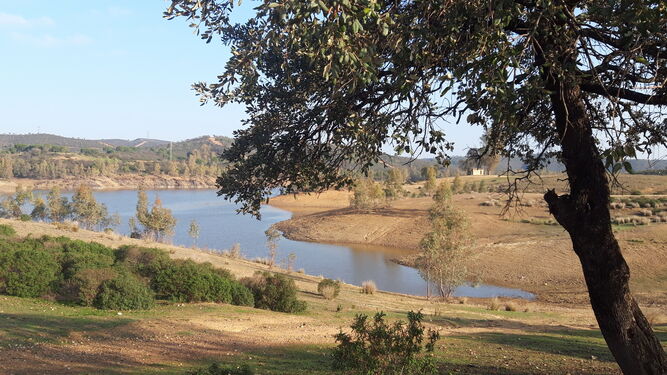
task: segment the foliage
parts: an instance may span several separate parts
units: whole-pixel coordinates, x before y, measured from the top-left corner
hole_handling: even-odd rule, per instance
[[[60,270],[60,266],[52,253],[33,248],[19,246],[14,249],[0,251],[0,291],[5,294],[21,297],[39,297],[49,292],[58,279],[58,273]]]
[[[333,299],[339,296],[341,286],[340,285],[340,281],[334,280],[326,278],[319,282],[317,287],[318,293],[327,299]]]
[[[461,180],[460,176],[456,175],[452,183],[451,189],[454,194],[457,194],[462,192],[463,190],[463,183]]]
[[[118,273],[113,268],[91,268],[78,271],[64,286],[67,290],[60,293],[69,295],[61,296],[68,300],[73,301],[84,306],[92,306],[99,293],[101,285],[108,280],[112,280],[118,277]]]
[[[463,211],[455,208],[451,204],[451,195],[444,194],[435,196],[434,203],[429,213],[432,230],[424,236],[420,244],[422,252],[416,262],[419,271],[424,279],[437,285],[440,293],[444,297],[450,297],[456,287],[464,283],[468,274],[466,264],[472,255],[472,238],[469,231],[469,220]]]
[[[33,197],[33,193],[31,189],[27,188],[24,189],[22,185],[19,184],[15,189],[15,194],[5,197],[0,203],[0,208],[4,216],[12,218],[19,218],[23,215],[28,215],[23,212],[23,208],[28,202],[32,201]]]
[[[215,302],[232,303],[232,281],[216,273],[211,265],[199,264],[187,259],[186,261],[175,261],[157,270],[151,281],[151,286],[158,297],[177,302]]]
[[[268,263],[269,267],[274,267],[277,254],[277,244],[281,236],[281,234],[274,225],[268,228],[265,232],[266,240],[266,244],[268,251]]]
[[[0,236],[9,237],[15,236],[16,232],[12,226],[5,224],[0,224]]]
[[[437,171],[435,167],[429,167],[426,171],[426,181],[424,185],[424,191],[425,193],[430,195],[431,194],[435,191],[437,183],[436,179],[437,173]]]
[[[258,272],[252,277],[240,280],[246,287],[252,291],[254,297],[255,305],[258,308],[290,313],[297,313],[305,311],[307,307],[306,303],[297,299],[297,289],[294,281],[281,274],[272,274],[268,272]]]
[[[200,229],[199,225],[196,220],[193,219],[190,223],[189,226],[188,231],[188,235],[192,238],[194,242],[193,245],[197,246],[196,245],[197,239],[199,238],[200,234]]]
[[[383,207],[386,203],[386,197],[385,192],[380,184],[377,183],[370,178],[360,178],[355,181],[353,189],[353,198],[351,198],[350,205],[352,208],[361,210],[372,209]]]
[[[106,205],[97,202],[93,195],[91,187],[87,185],[80,185],[76,190],[72,198],[71,207],[74,218],[86,229],[92,229],[96,227],[104,227],[110,225],[113,221],[112,217],[108,215],[108,211]]]
[[[224,367],[219,364],[215,363],[209,367],[205,369],[200,369],[193,371],[187,373],[187,375],[254,375],[255,373],[253,369],[248,365],[245,364],[237,367],[227,366]]]
[[[370,323],[367,315],[357,315],[351,327],[353,332],[349,334],[341,332],[335,336],[338,344],[333,354],[333,368],[339,370],[347,370],[350,374],[369,375],[421,375],[436,374],[437,370],[433,357],[425,353],[433,352],[439,334],[431,329],[425,337],[425,329],[422,323],[423,316],[421,312],[409,312],[407,325],[404,321],[399,321],[391,325],[386,322],[384,313],[377,313]]]
[[[47,193],[47,206],[48,216],[51,221],[56,222],[60,222],[72,215],[72,209],[68,200],[66,197],[61,196],[61,192],[58,187],[54,187]]]
[[[406,173],[403,169],[394,167],[387,170],[387,177],[385,181],[385,186],[384,190],[386,198],[390,200],[396,199],[403,195],[405,192],[403,188],[407,177]]]
[[[154,307],[154,294],[147,286],[134,276],[128,273],[122,272],[114,279],[103,281],[99,287],[99,291],[94,301],[94,306],[100,309],[115,310],[146,310]]]
[[[233,305],[254,307],[255,306],[253,293],[245,286],[238,282],[231,282],[231,302]]]
[[[163,207],[161,201],[157,196],[151,209],[149,211],[147,196],[143,189],[139,189],[138,194],[138,199],[136,211],[136,219],[143,227],[143,231],[146,236],[159,242],[165,240],[167,237],[172,235],[176,224],[176,220],[172,214],[171,210]]]

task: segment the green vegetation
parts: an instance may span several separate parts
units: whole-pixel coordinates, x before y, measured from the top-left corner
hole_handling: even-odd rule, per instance
[[[0,240],[0,294],[24,297],[52,296],[64,303],[92,306],[102,309],[129,310],[139,309],[143,310],[153,307],[155,298],[181,302],[220,302],[248,306],[254,306],[253,294],[245,287],[236,281],[228,271],[216,268],[207,263],[201,264],[188,260],[171,260],[163,250],[125,246],[115,250],[96,243],[88,243],[63,237],[56,238],[45,236],[37,239],[27,239],[7,238]],[[285,302],[281,305],[275,290],[271,289],[269,300],[290,311],[297,309]],[[280,292],[285,290],[278,285]]]
[[[255,373],[250,366],[244,365],[236,367],[232,366],[222,366],[216,363],[214,363],[209,367],[205,369],[201,369],[185,373],[188,375],[254,375]]]
[[[363,210],[380,208],[386,205],[387,199],[385,191],[380,184],[369,178],[358,178],[355,183],[353,189],[354,194],[350,201],[350,206],[355,209]]]
[[[10,237],[15,235],[16,233],[14,229],[14,228],[9,225],[3,224],[1,224],[0,227],[0,236]]]
[[[326,278],[318,283],[317,289],[319,294],[325,298],[330,300],[334,299],[339,296],[340,290],[340,281],[334,280]]]
[[[163,207],[160,199],[156,196],[153,206],[149,210],[147,194],[143,189],[139,189],[138,194],[138,200],[136,208],[136,222],[134,219],[131,224],[133,233],[141,232],[141,236],[147,238],[160,242],[164,241],[168,237],[172,235],[176,224],[176,220],[172,214],[171,210]],[[142,230],[140,231],[136,224],[137,220],[142,226]]]
[[[451,191],[447,183],[443,183],[434,197],[434,203],[429,212],[429,217],[431,224],[432,230],[424,236],[420,244],[422,252],[416,262],[417,267],[421,275],[427,282],[427,296],[430,296],[430,282],[437,286],[442,297],[451,297],[456,287],[464,283],[468,274],[466,264],[472,255],[472,246],[473,240],[470,234],[470,221],[462,210],[454,208],[451,203]]]
[[[291,313],[297,313],[305,311],[307,307],[306,303],[297,299],[297,290],[294,281],[281,274],[272,274],[268,272],[257,272],[254,276],[247,278],[241,279],[241,283],[251,290],[254,296],[255,307],[275,311]]]
[[[353,333],[349,334],[341,332],[335,336],[339,346],[333,352],[333,368],[339,370],[346,370],[349,374],[362,375],[428,375],[438,373],[434,358],[430,355],[423,355],[423,351],[428,353],[434,351],[435,343],[439,337],[438,333],[431,330],[425,336],[425,329],[422,323],[424,317],[422,313],[408,312],[408,323],[399,321],[391,325],[386,322],[384,313],[377,313],[370,324],[367,315],[358,315],[351,326]]]
[[[74,139],[41,134],[19,136],[1,135],[3,143],[9,146],[0,147],[0,178],[14,178],[55,179],[74,176],[83,178],[100,176],[111,177],[118,175],[137,174],[151,174],[160,173],[172,176],[193,177],[220,174],[221,168],[217,154],[231,141],[225,137],[203,137],[175,143],[170,147],[168,142],[160,141],[150,142],[146,145],[138,146],[142,142],[137,142],[131,145],[107,146],[97,141]],[[19,140],[47,141],[59,144],[20,144]]]

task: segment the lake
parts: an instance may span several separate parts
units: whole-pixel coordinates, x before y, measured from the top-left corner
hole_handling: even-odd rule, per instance
[[[164,206],[170,209],[177,220],[173,241],[175,245],[192,246],[194,241],[188,235],[189,223],[195,219],[201,228],[197,246],[205,249],[222,251],[231,248],[234,243],[240,243],[242,254],[247,258],[267,257],[266,238],[263,232],[273,224],[290,218],[292,213],[270,206],[264,206],[261,211],[262,215],[261,222],[250,216],[236,214],[236,205],[217,197],[215,190],[156,190],[146,192],[151,203],[158,195]],[[415,269],[394,263],[389,259],[405,254],[406,250],[371,246],[358,246],[323,244],[296,241],[282,238],[278,241],[277,262],[286,264],[288,255],[292,253],[296,255],[294,270],[303,268],[306,273],[340,280],[350,284],[359,285],[366,280],[373,280],[380,290],[417,295],[426,295],[426,283]],[[121,223],[116,230],[120,233],[129,235],[128,219],[135,214],[137,195],[136,191],[130,190],[98,191],[94,193],[97,200],[107,205],[110,214],[117,213],[121,219]],[[455,291],[455,296],[483,297],[508,296],[526,298],[534,298],[532,294],[521,290],[505,288],[482,284],[476,287],[462,286]]]

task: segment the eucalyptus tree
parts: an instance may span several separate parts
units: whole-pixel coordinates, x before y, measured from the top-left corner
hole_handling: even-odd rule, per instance
[[[234,164],[218,178],[219,194],[244,205],[241,211],[258,214],[260,205],[278,186],[286,193],[344,186],[351,181],[349,165],[364,170],[379,160],[383,145],[390,143],[399,151],[410,153],[428,151],[445,163],[453,144],[438,126],[448,121],[482,127],[488,136],[487,152],[524,159],[528,178],[554,156],[565,165],[570,192],[559,196],[553,189],[544,195],[553,215],[569,234],[583,270],[593,308],[605,340],[622,370],[628,374],[661,374],[667,372],[666,354],[629,290],[630,272],[609,222],[610,172],[630,167],[625,158],[650,152],[652,146],[667,144],[667,85],[667,6],[664,0],[452,0],[448,1],[390,0],[268,0],[256,2],[255,14],[241,24],[232,22],[236,2],[227,0],[173,0],[165,17],[185,16],[207,42],[217,38],[231,49],[231,56],[216,83],[195,83],[194,88],[204,102],[243,104],[248,114],[244,129],[236,131],[234,144],[222,155]]]

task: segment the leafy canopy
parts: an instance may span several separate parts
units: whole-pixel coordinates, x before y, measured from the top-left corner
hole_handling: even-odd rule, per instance
[[[577,86],[582,92],[589,117],[607,166],[618,172],[623,166],[622,161],[638,152],[650,152],[650,145],[667,145],[667,123],[661,106],[667,105],[667,62],[667,4],[661,0],[600,0],[578,1],[549,0],[449,1],[341,0],[258,0],[255,15],[243,23],[233,23],[232,14],[237,5],[229,0],[173,0],[165,16],[185,16],[208,43],[216,37],[233,52],[217,82],[193,85],[203,103],[211,101],[218,105],[241,102],[248,112],[247,127],[236,132],[235,143],[222,155],[236,164],[219,178],[219,194],[244,204],[242,211],[257,214],[260,202],[279,186],[287,193],[349,184],[351,167],[364,170],[378,160],[384,144],[391,143],[399,153],[432,152],[446,163],[452,146],[437,124],[463,122],[484,128],[488,143],[481,152],[525,159],[529,171],[538,170],[549,157],[560,157],[560,139],[556,132],[548,78]]]

